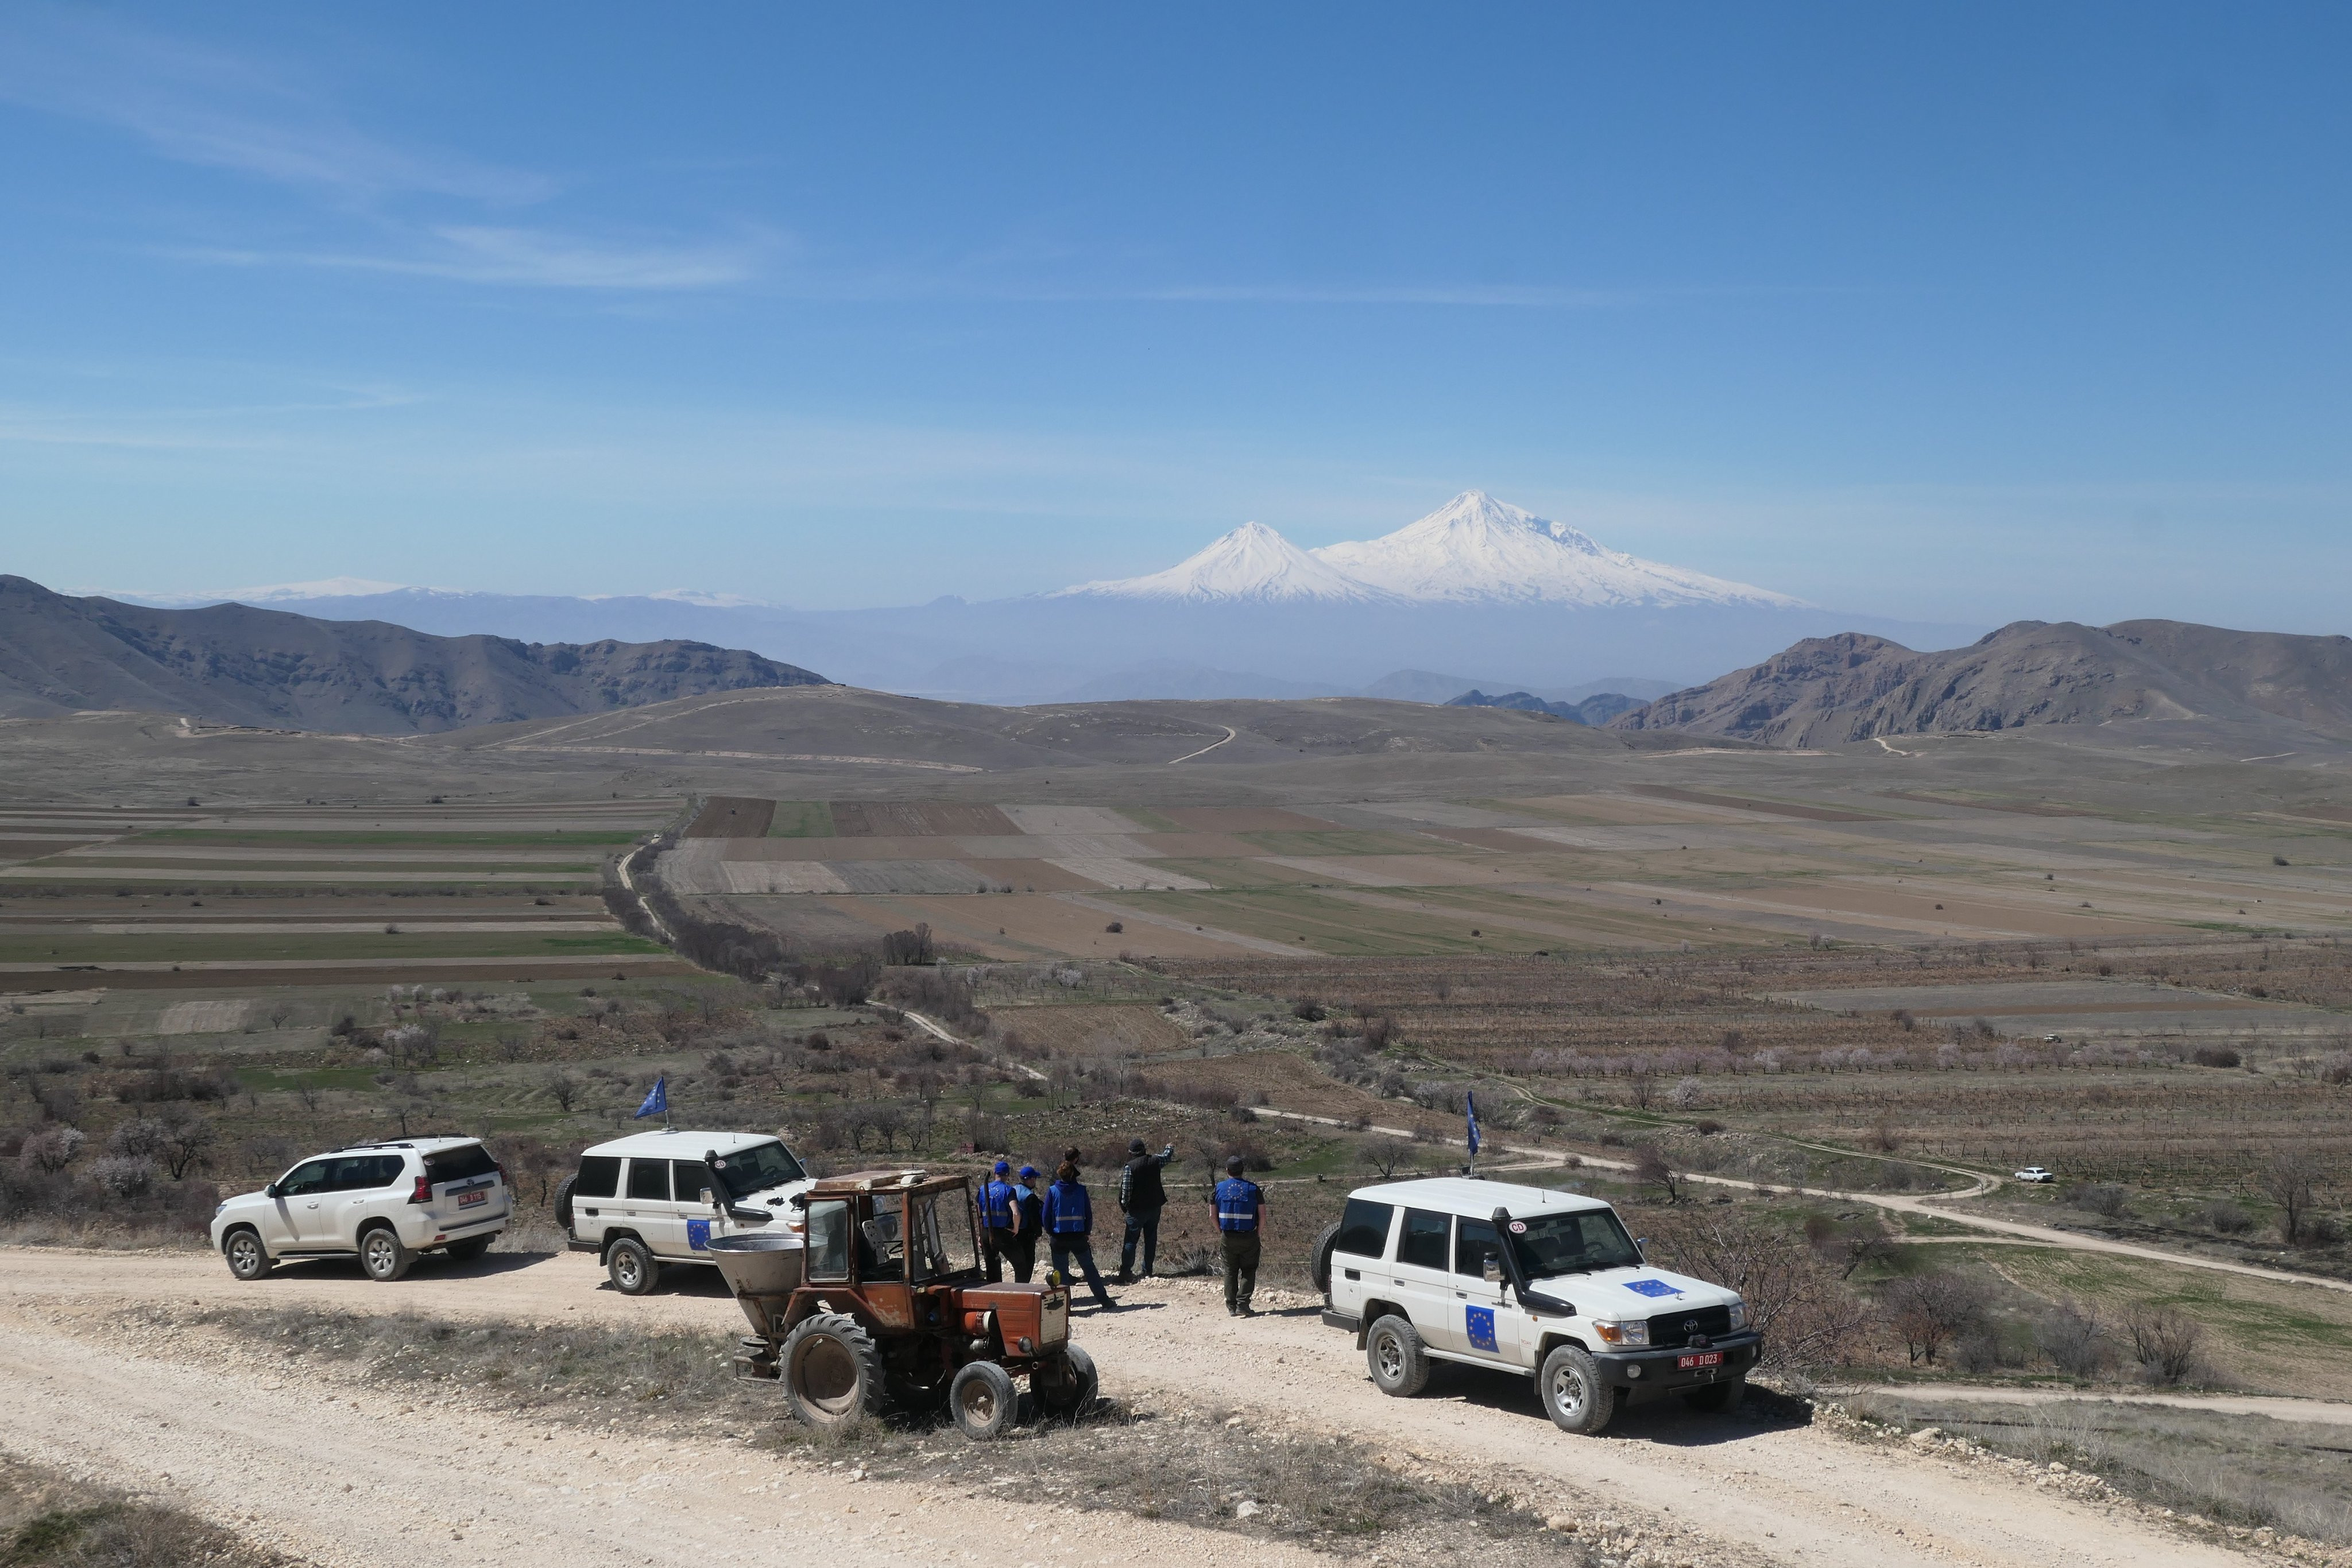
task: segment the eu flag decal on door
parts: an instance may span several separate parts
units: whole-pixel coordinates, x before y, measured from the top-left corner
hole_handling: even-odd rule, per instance
[[[1473,1349],[1494,1353],[1497,1352],[1494,1310],[1483,1307],[1467,1307],[1465,1312],[1467,1340]]]
[[[688,1239],[691,1250],[707,1250],[709,1243],[711,1220],[704,1219],[688,1219],[687,1223]]]

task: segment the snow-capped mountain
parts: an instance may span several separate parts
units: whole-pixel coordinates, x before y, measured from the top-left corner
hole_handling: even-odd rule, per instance
[[[1253,521],[1175,567],[1147,576],[1080,585],[1061,594],[1142,598],[1196,602],[1237,602],[1307,600],[1374,603],[1515,603],[1608,608],[1727,605],[1796,609],[1802,602],[1783,594],[1608,550],[1582,532],[1472,490],[1402,528],[1375,539],[1300,550],[1274,530]]]
[[[1360,581],[1292,544],[1276,530],[1253,520],[1220,538],[1195,555],[1163,571],[1129,579],[1090,582],[1060,591],[1047,597],[1095,596],[1136,598],[1184,602],[1261,602],[1303,601],[1385,602],[1395,596]]]

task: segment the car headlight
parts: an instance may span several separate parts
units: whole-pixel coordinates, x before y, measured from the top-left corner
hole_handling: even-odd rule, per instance
[[[1747,1327],[1747,1312],[1744,1301],[1735,1301],[1728,1308],[1728,1328],[1733,1331],[1738,1331]]]
[[[227,1202],[225,1200],[216,1204],[215,1211],[215,1218],[228,1207]]]
[[[1646,1320],[1596,1321],[1593,1325],[1596,1333],[1606,1344],[1627,1347],[1646,1347],[1649,1343],[1649,1327]]]

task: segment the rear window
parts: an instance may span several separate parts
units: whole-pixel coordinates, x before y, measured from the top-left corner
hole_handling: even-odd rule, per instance
[[[1446,1270],[1450,1219],[1447,1215],[1407,1208],[1396,1259],[1397,1262],[1442,1270]]]
[[[669,1163],[666,1160],[636,1158],[631,1160],[627,1180],[629,1198],[633,1200],[667,1200],[670,1197]]]
[[[1394,1206],[1353,1198],[1347,1203],[1340,1222],[1340,1228],[1333,1245],[1336,1251],[1369,1258],[1384,1257]]]
[[[576,1197],[611,1198],[617,1193],[621,1160],[615,1156],[586,1156],[582,1159],[572,1190]]]
[[[425,1174],[434,1185],[464,1180],[494,1173],[497,1168],[495,1160],[484,1145],[473,1144],[429,1154],[425,1156]]]

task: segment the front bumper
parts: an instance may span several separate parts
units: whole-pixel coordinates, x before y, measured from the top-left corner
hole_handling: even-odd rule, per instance
[[[1665,1394],[1682,1392],[1747,1375],[1760,1359],[1761,1334],[1751,1330],[1714,1339],[1702,1350],[1723,1354],[1719,1365],[1685,1369],[1677,1365],[1679,1358],[1699,1353],[1689,1347],[1595,1353],[1594,1359],[1605,1383],[1628,1391],[1628,1403],[1641,1403]]]

